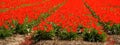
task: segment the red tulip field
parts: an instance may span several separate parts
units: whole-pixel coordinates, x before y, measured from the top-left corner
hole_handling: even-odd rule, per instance
[[[0,0],[0,45],[120,45],[120,0]]]

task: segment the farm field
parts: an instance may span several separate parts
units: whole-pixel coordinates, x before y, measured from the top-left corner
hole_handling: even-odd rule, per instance
[[[110,1],[104,0],[0,0],[0,45],[120,45],[120,1],[118,0],[108,0]]]

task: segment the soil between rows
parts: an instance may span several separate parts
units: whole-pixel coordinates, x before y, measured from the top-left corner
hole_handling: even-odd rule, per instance
[[[109,44],[113,45],[112,44],[115,45],[120,45],[120,35],[111,35],[109,36],[110,38],[111,39],[105,42],[91,42],[83,41],[82,39],[74,40],[41,40],[35,44],[32,45],[108,45],[106,44],[111,45]],[[18,45],[25,40],[25,36],[23,35],[14,35],[10,37],[8,37],[5,39],[0,39],[0,45]],[[114,43],[115,44],[113,44],[113,43]]]

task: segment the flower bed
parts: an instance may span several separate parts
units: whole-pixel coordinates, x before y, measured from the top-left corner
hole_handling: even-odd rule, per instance
[[[107,42],[108,38],[109,40],[109,35],[119,35],[120,33],[120,3],[119,3],[120,1],[114,0],[106,1],[102,0],[98,1],[94,0],[59,0],[31,0],[33,1],[25,0],[26,1],[22,0],[1,0],[0,3],[1,7],[0,5],[0,39],[5,39],[8,37],[10,37],[16,34],[23,35],[29,35],[28,39],[25,40],[22,45],[27,45],[34,44],[42,40],[77,40],[77,39],[81,38],[85,41],[94,42]],[[29,41],[29,44],[26,44],[26,42],[28,43]],[[76,42],[78,41],[74,41]]]

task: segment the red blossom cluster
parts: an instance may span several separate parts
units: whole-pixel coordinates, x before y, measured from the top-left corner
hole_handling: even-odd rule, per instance
[[[59,0],[45,0],[47,1],[43,0],[36,0],[38,1],[34,0],[29,1],[31,0],[1,0],[0,3],[0,25],[2,26],[3,23],[5,23],[5,21],[9,21],[9,22],[13,19],[18,21],[20,23],[18,24],[23,24],[25,18],[28,17],[29,19],[29,21],[35,20],[39,17],[37,16],[40,16],[40,14],[46,12],[54,6],[58,4],[63,2],[63,0],[57,1]]]
[[[70,0],[68,1],[54,13],[50,16],[48,18],[47,17],[45,21],[48,22],[53,22],[59,26],[60,26],[65,29],[69,32],[72,31],[72,32],[76,32],[79,25],[82,25],[87,28],[94,28],[98,30],[101,30],[103,28],[101,26],[97,26],[97,24],[98,20],[96,18],[92,17],[90,11],[87,9],[82,1],[83,0],[76,0],[72,1],[74,0]],[[43,25],[44,22],[42,22],[40,26]],[[42,30],[44,28],[43,26]]]
[[[108,0],[110,1],[106,0],[85,0],[91,7],[96,13],[100,18],[101,21],[104,22],[111,22],[113,24],[120,24],[120,1],[118,0]]]
[[[29,21],[36,20],[37,20],[41,13],[47,12],[48,11],[53,7],[65,1],[67,1],[62,6],[48,17],[43,21],[42,20],[38,27],[37,26],[32,29],[37,30],[39,26],[40,31],[41,30],[47,30],[48,32],[53,29],[52,26],[52,24],[48,24],[47,22],[52,22],[63,28],[65,28],[68,32],[72,31],[75,32],[77,31],[77,27],[80,25],[81,25],[87,28],[95,28],[97,30],[101,30],[102,28],[102,26],[98,26],[97,23],[98,23],[98,19],[94,18],[91,14],[91,12],[87,9],[82,0],[36,0],[38,1],[34,0],[1,0],[0,3],[0,26],[4,25],[5,21],[11,22],[12,19],[18,20],[19,24],[23,24],[25,18],[28,16],[29,20]],[[118,23],[116,24],[120,23],[120,3],[119,3],[120,1],[116,0],[108,0],[110,1],[102,0],[85,0],[90,6],[97,14],[99,16],[101,21],[105,22],[109,22],[109,21],[113,23]]]

